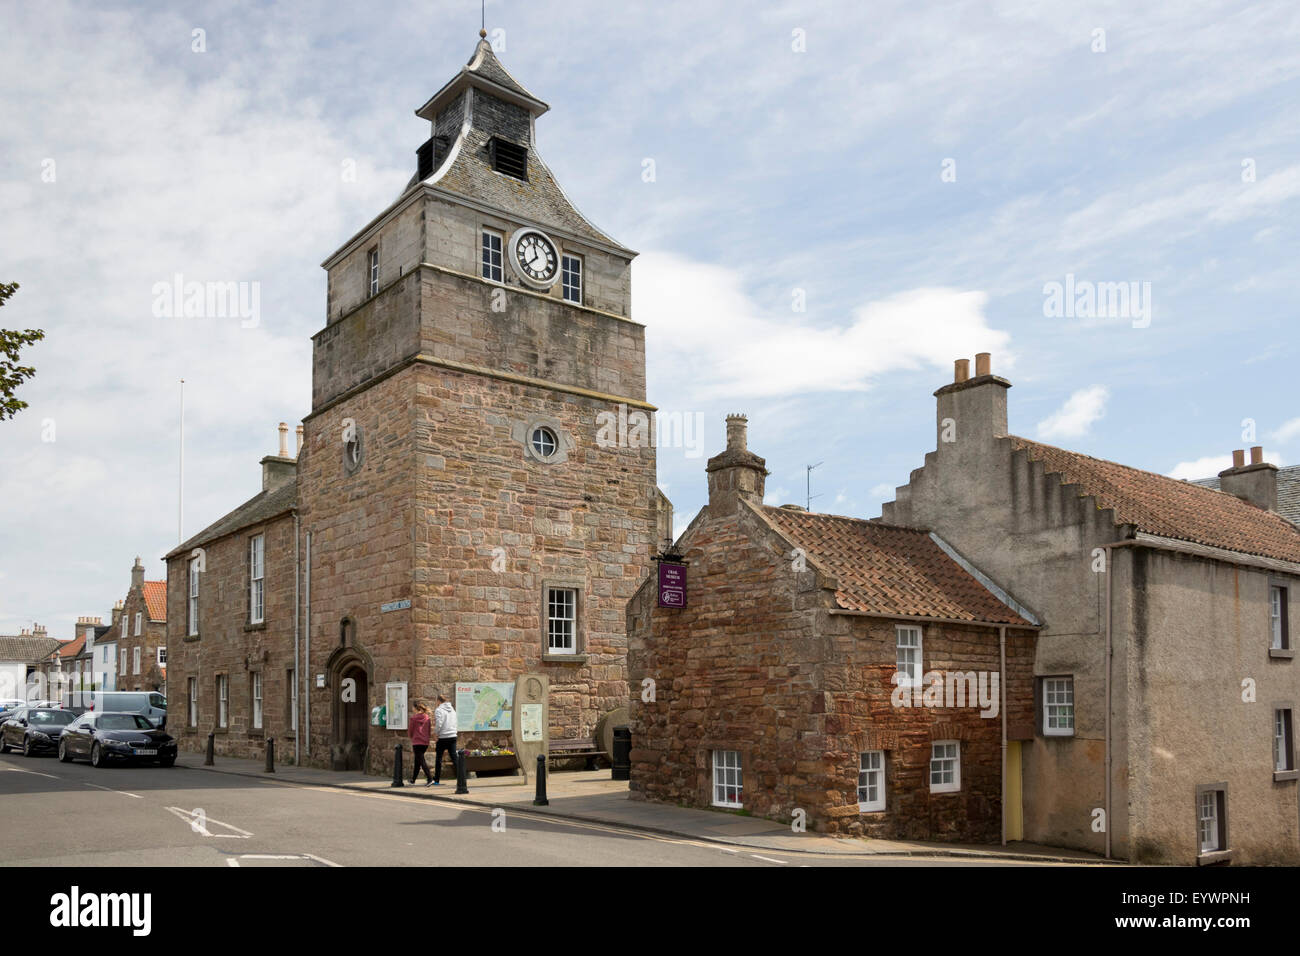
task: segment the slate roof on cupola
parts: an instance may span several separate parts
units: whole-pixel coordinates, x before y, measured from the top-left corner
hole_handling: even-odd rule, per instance
[[[586,239],[631,256],[636,254],[593,224],[573,204],[538,153],[531,134],[520,145],[528,150],[528,173],[526,181],[492,170],[489,143],[494,134],[474,122],[475,107],[471,105],[454,139],[432,173],[423,180],[424,185],[472,200],[543,227],[563,230],[579,240]],[[523,108],[535,119],[550,108],[534,96],[505,70],[487,41],[481,39],[469,64],[415,112],[436,125],[437,116],[454,103],[468,86]],[[403,194],[419,182],[413,175]]]

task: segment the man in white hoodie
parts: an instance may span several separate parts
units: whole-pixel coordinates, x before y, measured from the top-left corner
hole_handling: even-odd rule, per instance
[[[456,766],[456,754],[458,727],[455,709],[445,696],[439,695],[437,699],[438,703],[434,713],[436,743],[433,786],[440,785],[442,758],[444,751],[450,754],[454,774]]]

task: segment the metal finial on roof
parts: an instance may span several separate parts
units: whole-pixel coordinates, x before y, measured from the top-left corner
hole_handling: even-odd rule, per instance
[[[486,38],[486,30],[484,29],[480,29],[479,34],[481,38]]]

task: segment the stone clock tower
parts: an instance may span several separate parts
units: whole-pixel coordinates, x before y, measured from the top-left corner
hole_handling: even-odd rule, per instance
[[[400,196],[324,262],[329,289],[325,327],[314,336],[313,397],[298,465],[299,515],[310,544],[308,613],[311,754],[337,765],[383,769],[403,735],[368,723],[387,682],[407,682],[411,698],[453,695],[456,682],[511,682],[524,672],[548,675],[551,738],[591,736],[600,717],[627,704],[625,605],[649,570],[657,541],[654,447],[616,447],[597,441],[601,413],[646,412],[644,328],[630,317],[630,262],[635,254],[597,229],[576,210],[535,149],[535,123],[549,107],[512,78],[483,39],[468,64],[415,112],[430,123],[430,137],[416,152],[416,172]],[[508,741],[507,733],[462,735],[463,746]]]

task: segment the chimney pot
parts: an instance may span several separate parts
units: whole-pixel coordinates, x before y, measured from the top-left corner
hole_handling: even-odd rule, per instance
[[[975,358],[976,366],[975,376],[991,375],[991,353],[987,352],[977,353]]]
[[[1251,464],[1259,464],[1263,462],[1263,450],[1262,446],[1255,446],[1250,449],[1250,458]]]
[[[304,432],[303,426],[300,423],[295,430],[296,443],[295,452],[295,458],[299,456],[302,448]]]
[[[1239,468],[1244,467],[1245,462],[1244,451],[1239,449],[1233,451],[1232,455],[1233,463],[1232,468]]]
[[[967,381],[970,376],[970,364],[969,359],[959,359],[954,361],[954,382],[959,383]]]
[[[288,458],[288,439],[287,441],[288,425],[284,422],[280,422],[278,426],[279,438],[279,457],[284,458]]]

